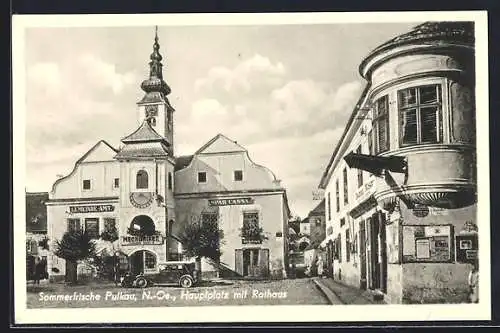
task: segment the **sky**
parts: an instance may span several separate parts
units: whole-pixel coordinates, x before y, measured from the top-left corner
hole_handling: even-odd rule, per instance
[[[162,74],[172,90],[169,99],[174,108],[174,146],[176,155],[191,154],[217,134],[222,133],[247,148],[252,160],[271,169],[286,188],[292,213],[303,217],[319,203],[312,198],[323,172],[365,84],[358,72],[358,65],[370,51],[387,40],[408,31],[419,22],[406,23],[332,24],[238,26],[158,26],[158,34],[164,69]],[[120,140],[137,128],[137,102],[144,96],[139,84],[149,75],[148,63],[154,36],[154,26],[143,27],[27,28],[25,37],[26,93],[26,191],[49,191],[56,177],[70,173],[78,159],[102,138],[115,147],[120,147]]]

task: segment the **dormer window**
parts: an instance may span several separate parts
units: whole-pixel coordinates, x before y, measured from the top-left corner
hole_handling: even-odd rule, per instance
[[[137,172],[136,179],[136,188],[139,189],[147,189],[148,187],[148,173],[144,170],[140,170]]]

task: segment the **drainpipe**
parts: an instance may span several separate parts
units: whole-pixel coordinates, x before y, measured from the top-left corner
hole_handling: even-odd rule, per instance
[[[155,192],[156,200],[158,197],[158,166],[157,161],[158,160],[154,159],[155,167]]]

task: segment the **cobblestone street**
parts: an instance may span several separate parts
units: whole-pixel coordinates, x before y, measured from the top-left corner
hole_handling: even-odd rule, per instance
[[[298,305],[329,304],[327,299],[316,286],[311,279],[291,279],[280,281],[222,281],[188,289],[169,286],[156,286],[144,289],[130,289],[117,287],[112,284],[91,284],[75,286],[66,286],[60,283],[37,286],[27,286],[27,308],[109,307],[141,307],[164,306],[198,306],[221,305]]]

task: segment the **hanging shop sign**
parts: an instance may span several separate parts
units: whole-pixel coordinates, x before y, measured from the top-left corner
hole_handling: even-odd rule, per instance
[[[254,202],[253,198],[247,197],[241,197],[243,198],[238,198],[218,199],[209,199],[208,201],[210,206],[217,206],[236,205],[244,205],[253,204]]]
[[[114,206],[112,205],[90,205],[86,206],[70,206],[69,209],[70,213],[87,213],[106,212],[113,212],[114,210]]]

